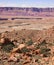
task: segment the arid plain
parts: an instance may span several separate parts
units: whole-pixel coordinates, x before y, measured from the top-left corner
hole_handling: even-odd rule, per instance
[[[19,17],[18,19],[10,20],[12,19],[4,20],[0,20],[0,32],[10,31],[15,30],[27,29],[28,31],[30,29],[35,30],[39,30],[51,28],[53,25],[54,27],[54,17],[35,17],[37,18],[33,17],[23,17],[23,20],[21,16],[21,18]]]

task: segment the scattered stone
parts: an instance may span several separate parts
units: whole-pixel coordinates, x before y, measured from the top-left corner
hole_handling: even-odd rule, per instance
[[[30,62],[30,60],[26,60],[22,63],[25,64],[31,63]]]
[[[26,39],[26,42],[23,42],[22,44],[18,43],[19,42],[18,40],[24,38],[21,36],[21,38],[18,37],[19,39],[15,38],[13,36],[14,40],[10,40],[11,38],[7,38],[5,37],[5,34],[2,34],[0,39],[0,44],[1,44],[2,48],[0,48],[0,51],[2,51],[2,53],[0,52],[0,60],[2,60],[0,62],[2,61],[2,63],[5,62],[4,65],[8,65],[8,63],[10,63],[10,65],[11,65],[12,62],[11,61],[13,61],[16,64],[17,63],[18,64],[19,63],[19,65],[22,65],[23,64],[23,65],[41,65],[42,64],[42,65],[54,65],[54,64],[51,63],[54,62],[54,56],[53,53],[54,53],[54,46],[52,46],[53,43],[51,44],[51,46],[49,46],[49,43],[46,43],[46,41],[48,39],[48,37],[45,39],[45,37],[43,38],[40,36],[39,40],[38,41],[40,42],[40,44],[36,43],[37,41],[36,40],[37,38],[35,38],[35,40],[33,41],[33,39],[28,41],[28,43]],[[8,57],[6,56],[6,53],[4,54],[4,52],[2,51],[2,49],[5,49],[5,50],[10,50],[10,52],[9,51],[10,55],[8,55]],[[50,36],[54,36],[52,34],[53,31],[52,32],[50,31],[50,34],[49,33],[46,33],[48,35],[48,34],[50,35],[49,38],[50,38]],[[14,46],[10,45],[10,44],[13,44]],[[6,62],[7,59],[8,59],[7,63]],[[12,35],[12,33],[14,34],[13,32],[12,33],[10,33]],[[51,39],[49,39],[49,42]],[[25,44],[27,42],[27,44]],[[29,52],[27,52],[29,50]],[[20,51],[19,53],[18,51]],[[42,51],[42,53],[40,51]],[[32,43],[35,42],[35,43]],[[35,48],[38,47],[38,48]],[[49,64],[46,63],[49,63]],[[37,36],[38,37],[38,35]],[[15,46],[17,46],[15,47]],[[46,48],[46,47],[48,47]],[[43,49],[41,50],[41,49]],[[51,53],[51,52],[53,52]],[[3,55],[5,55],[3,56]],[[8,62],[8,61],[10,61]],[[20,64],[20,63],[22,63]],[[20,34],[21,35],[21,34]],[[15,36],[15,35],[14,35]],[[34,36],[35,37],[35,36]],[[33,38],[33,37],[32,38]],[[16,40],[15,40],[16,39]],[[24,40],[24,39],[23,40]],[[21,40],[20,40],[21,41]],[[18,42],[17,41],[18,41]],[[28,45],[27,44],[28,44]],[[36,46],[35,46],[36,45]],[[11,49],[11,50],[10,49]],[[3,54],[2,53],[3,53]]]
[[[16,57],[12,57],[12,55],[8,60],[10,63],[12,61],[17,62],[17,58]]]
[[[1,58],[4,60],[6,60],[8,58],[5,56]]]
[[[24,48],[25,46],[25,44],[21,44],[17,47],[20,49]]]
[[[5,39],[3,38],[0,39],[0,44],[4,44],[5,43]]]
[[[17,58],[21,55],[19,53],[15,53],[15,57]]]
[[[17,48],[13,48],[13,50],[11,52],[13,53],[19,50],[20,48],[20,50],[25,47],[25,44],[20,44]]]

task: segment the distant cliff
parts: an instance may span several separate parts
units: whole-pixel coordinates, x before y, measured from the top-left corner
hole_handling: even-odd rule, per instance
[[[27,8],[15,7],[0,7],[0,15],[6,15],[10,16],[8,15],[21,16],[45,16],[49,17],[50,16],[54,17],[54,8]]]

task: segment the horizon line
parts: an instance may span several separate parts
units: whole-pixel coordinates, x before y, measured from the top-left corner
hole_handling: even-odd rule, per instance
[[[0,6],[0,7],[4,7],[5,9],[5,7],[16,8],[54,8],[54,7],[23,7],[19,6],[21,7],[14,6],[16,7],[10,6]]]

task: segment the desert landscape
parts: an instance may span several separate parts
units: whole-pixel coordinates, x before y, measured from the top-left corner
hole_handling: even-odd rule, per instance
[[[0,65],[54,65],[54,8],[26,8],[10,7],[0,7]]]

